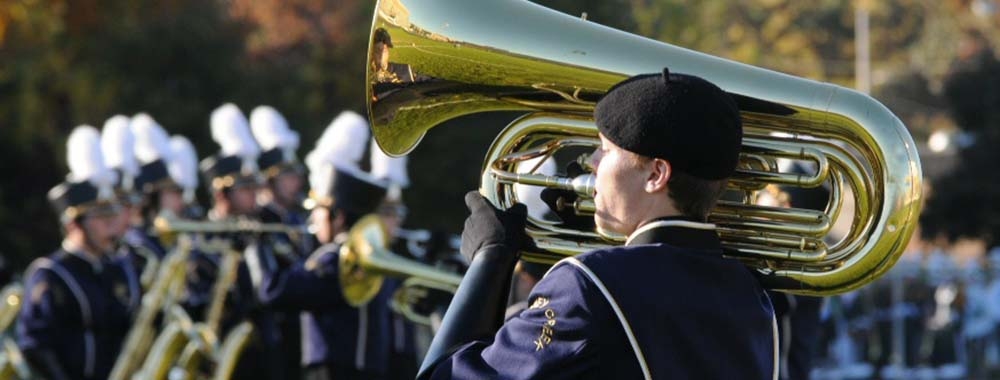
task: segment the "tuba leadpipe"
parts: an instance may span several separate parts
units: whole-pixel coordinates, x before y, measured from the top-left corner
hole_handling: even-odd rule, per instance
[[[709,219],[716,224],[727,253],[757,271],[768,288],[801,294],[828,295],[853,290],[884,274],[896,262],[913,232],[920,211],[922,174],[915,144],[903,124],[890,111],[869,96],[831,84],[804,79],[703,54],[605,27],[524,1],[467,2],[455,0],[381,0],[376,6],[369,54],[368,105],[373,135],[381,149],[391,155],[401,155],[413,150],[430,128],[460,116],[498,110],[525,111],[526,115],[510,124],[495,140],[485,159],[480,191],[497,207],[506,209],[517,201],[513,184],[541,185],[576,191],[580,199],[567,205],[583,215],[594,212],[587,178],[552,178],[529,173],[515,175],[517,163],[540,155],[549,142],[567,140],[576,145],[595,143],[598,134],[591,115],[597,101],[611,86],[632,75],[670,70],[700,76],[714,83],[734,97],[740,109],[745,135],[738,173],[729,181],[729,192],[741,194],[742,201],[721,201]],[[538,248],[523,254],[527,260],[551,262],[590,250],[622,243],[621,237],[599,231],[570,229],[552,221],[529,218],[527,231]],[[773,184],[802,187],[830,186],[829,202],[823,211],[769,208],[753,205],[754,194]],[[808,164],[816,168],[806,176],[782,171],[777,162],[788,159]],[[394,47],[387,50],[373,41],[376,30],[390,34]],[[841,219],[851,224],[842,237],[833,236],[832,225]],[[842,210],[853,207],[853,213],[842,215]]]

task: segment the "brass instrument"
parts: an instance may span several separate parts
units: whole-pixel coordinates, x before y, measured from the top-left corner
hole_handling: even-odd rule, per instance
[[[11,328],[20,310],[23,297],[23,286],[17,283],[6,285],[0,293],[0,380],[17,379],[28,379],[33,377],[32,373],[19,348],[9,334]]]
[[[422,279],[422,284],[432,284],[437,288],[456,289],[461,280],[461,276],[445,272],[436,268],[401,257],[387,250],[389,235],[379,216],[372,214],[362,218],[351,228],[347,242],[342,246],[339,254],[341,287],[346,301],[353,306],[361,306],[370,301],[380,291],[384,275]]]
[[[157,315],[168,303],[170,293],[175,283],[179,281],[183,282],[187,261],[190,254],[192,242],[190,238],[185,238],[180,239],[176,250],[165,259],[164,265],[159,268],[159,273],[154,282],[142,297],[142,304],[138,314],[122,346],[121,351],[109,376],[110,380],[128,380],[130,375],[138,370],[154,342],[157,327],[154,323]]]
[[[743,201],[721,202],[711,216],[730,254],[761,273],[764,284],[771,289],[801,294],[828,295],[856,289],[885,273],[899,257],[914,230],[920,209],[922,175],[915,144],[902,123],[886,107],[864,94],[830,84],[799,78],[703,54],[616,30],[523,1],[381,0],[376,6],[370,42],[367,99],[373,135],[381,149],[392,156],[406,154],[416,146],[428,130],[448,120],[467,114],[500,110],[524,110],[527,114],[508,126],[495,140],[484,162],[481,191],[496,207],[507,208],[517,201],[513,183],[553,187],[576,191],[582,198],[570,206],[583,215],[593,212],[592,177],[569,178],[517,173],[516,164],[535,157],[550,156],[566,149],[584,149],[598,145],[592,112],[597,100],[614,84],[634,74],[661,72],[663,68],[704,77],[731,94],[740,107],[745,132],[739,173],[730,181],[729,191],[742,195]],[[527,230],[539,249],[523,253],[527,261],[552,262],[593,249],[621,243],[621,238],[567,228],[554,221],[529,218]],[[815,187],[827,183],[833,188],[825,212],[752,205],[753,193],[770,184]],[[855,213],[842,215],[851,225],[843,238],[826,243],[831,227],[852,197]],[[778,158],[809,163],[817,169],[807,176],[779,171]],[[413,74],[404,80],[383,81],[385,71],[403,67]],[[375,31],[381,29],[390,34],[394,47],[374,43]]]
[[[0,293],[0,332],[5,332],[14,322],[20,310],[24,290],[22,285],[18,283],[14,283],[4,287]]]
[[[177,218],[167,212],[157,217],[153,224],[156,231],[164,236],[177,233],[216,233],[220,234],[229,233],[268,233],[283,234],[295,237],[308,233],[306,227],[300,226],[294,226],[278,223],[262,223],[258,221],[247,219],[237,219],[222,221],[193,221]]]
[[[166,283],[165,299],[163,306],[166,315],[164,327],[156,337],[133,379],[159,379],[193,377],[197,366],[204,358],[213,358],[218,345],[217,328],[222,315],[221,310],[228,285],[216,284],[211,302],[207,309],[205,322],[194,322],[177,302],[177,298],[185,291],[187,257],[191,250],[183,250],[184,257],[176,259],[179,264],[171,280]],[[190,243],[202,252],[220,254],[238,259],[238,254],[232,253],[228,241],[220,239],[205,240],[201,235],[193,235],[197,240]],[[228,263],[234,259],[226,259],[220,266],[217,281],[224,283],[226,279],[235,280],[237,265]]]
[[[220,347],[220,338],[222,334],[221,325],[227,294],[237,280],[238,267],[242,258],[238,252],[227,247],[221,251],[222,261],[220,262],[211,300],[206,312],[206,320],[202,323],[194,323],[187,329],[189,338],[170,373],[170,379],[196,379],[203,363],[207,361],[213,363],[216,372],[230,373],[234,370],[243,350],[255,332],[251,323],[244,321],[230,331]]]
[[[457,290],[457,285],[435,281],[417,277],[410,277],[405,280],[400,287],[394,293],[390,302],[390,308],[396,313],[401,315],[410,321],[424,326],[433,327],[430,316],[426,315],[414,310],[413,306],[429,295],[429,292],[434,290],[454,294]]]

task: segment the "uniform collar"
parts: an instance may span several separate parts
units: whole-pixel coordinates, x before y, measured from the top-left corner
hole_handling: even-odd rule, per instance
[[[103,263],[101,259],[93,256],[74,244],[67,240],[62,241],[62,249],[68,253],[69,255],[89,264],[95,273],[101,273],[103,270]]]
[[[263,206],[262,208],[269,210],[275,214],[279,217],[281,221],[285,221],[289,214],[289,210],[282,206],[278,204],[272,200]]]
[[[626,242],[626,246],[660,243],[664,243],[680,247],[700,249],[722,249],[714,224],[695,221],[685,217],[665,217],[652,220],[642,225],[631,234]]]

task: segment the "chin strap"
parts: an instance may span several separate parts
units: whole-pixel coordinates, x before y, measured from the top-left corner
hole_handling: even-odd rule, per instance
[[[419,372],[418,379],[427,378],[433,371],[434,367],[462,345],[480,339],[487,338],[495,334],[502,324],[512,273],[518,257],[502,245],[485,246],[477,252],[456,293],[445,315],[440,329],[435,335]]]

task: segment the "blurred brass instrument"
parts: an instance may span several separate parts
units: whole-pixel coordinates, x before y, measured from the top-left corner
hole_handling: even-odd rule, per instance
[[[429,296],[431,291],[438,291],[453,294],[457,291],[457,284],[445,283],[418,277],[410,277],[403,281],[402,285],[395,291],[390,302],[390,307],[395,313],[399,314],[412,322],[429,327],[433,327],[432,321],[430,316],[416,310],[414,306],[420,303]],[[457,277],[460,281],[461,276]]]
[[[194,244],[200,252],[222,255],[210,302],[206,309],[205,321],[199,322],[193,321],[175,299],[184,292],[186,277],[186,266],[191,247],[172,256],[179,265],[170,282],[166,283],[168,300],[164,302],[165,325],[150,346],[148,355],[138,357],[142,362],[130,364],[128,369],[139,369],[131,378],[136,379],[191,379],[203,377],[200,373],[203,363],[213,364],[215,375],[232,372],[243,348],[252,337],[253,326],[241,324],[231,330],[220,344],[220,328],[227,292],[236,279],[240,255],[232,250],[227,240],[221,239],[204,240],[200,235]],[[128,374],[133,372],[128,370],[122,372]]]
[[[277,223],[262,223],[254,220],[244,219],[237,219],[221,221],[194,221],[177,218],[169,213],[163,213],[156,218],[153,224],[156,231],[161,235],[170,235],[182,233],[222,234],[229,233],[267,233],[284,234],[296,238],[308,233],[307,229],[303,226],[293,226]]]
[[[26,379],[33,378],[32,373],[13,337],[9,334],[20,310],[23,298],[23,288],[21,284],[15,283],[6,286],[0,293],[0,380],[19,379]]]
[[[513,183],[575,190],[582,198],[571,205],[580,215],[593,214],[593,179],[588,175],[572,178],[516,173],[516,164],[535,157],[550,156],[565,149],[588,149],[597,145],[597,131],[591,116],[597,100],[614,84],[634,74],[661,72],[663,68],[704,77],[731,94],[740,106],[745,131],[740,168],[728,187],[744,199],[720,203],[711,217],[731,255],[758,271],[767,288],[799,294],[830,295],[856,289],[885,273],[898,259],[914,230],[920,210],[922,174],[915,144],[900,120],[874,99],[852,90],[734,62],[622,32],[520,0],[477,2],[453,0],[380,0],[373,21],[367,73],[368,107],[373,134],[380,148],[392,155],[406,154],[418,144],[428,130],[448,120],[474,113],[502,110],[526,111],[526,115],[509,125],[495,140],[484,162],[481,191],[496,207],[507,208],[517,201]],[[524,253],[524,259],[547,263],[597,248],[623,243],[620,237],[567,228],[556,222],[529,218],[528,232],[539,249]],[[824,211],[753,206],[753,194],[770,184],[804,187],[831,186],[831,195]],[[816,169],[808,175],[783,172],[776,165],[779,158],[807,163]],[[842,216],[851,225],[841,239],[829,233],[841,210],[853,204],[854,213]],[[382,29],[391,36],[393,48],[375,42]]]
[[[130,375],[139,369],[154,343],[156,336],[157,327],[155,323],[156,316],[160,311],[164,310],[169,298],[169,293],[178,281],[183,282],[188,258],[191,250],[192,241],[188,238],[181,238],[174,252],[167,257],[163,265],[159,269],[159,274],[150,288],[143,294],[141,307],[132,325],[109,377],[110,380],[128,380]],[[162,357],[163,353],[156,353],[156,357]]]
[[[205,321],[201,323],[184,322],[184,328],[180,329],[188,339],[169,374],[169,379],[201,379],[200,371],[205,363],[210,363],[213,370],[212,378],[229,379],[235,369],[243,350],[253,337],[254,331],[252,323],[244,321],[233,327],[224,338],[221,324],[223,319],[226,298],[230,290],[236,282],[241,255],[227,246],[220,253],[222,257],[214,287],[211,301],[207,308]]]
[[[400,256],[388,250],[389,235],[385,226],[377,215],[369,215],[362,218],[351,228],[347,242],[342,246],[339,254],[341,287],[346,301],[353,306],[365,305],[380,291],[384,275],[421,279],[419,285],[441,289],[450,289],[452,293],[461,281],[461,276],[444,271]],[[411,312],[409,305],[395,305]],[[405,285],[400,291],[407,291]]]
[[[0,293],[0,332],[5,332],[12,326],[20,310],[24,290],[22,285],[18,283],[14,283],[4,287]]]

